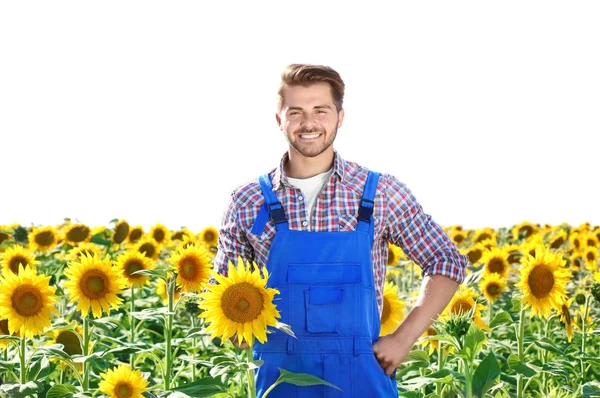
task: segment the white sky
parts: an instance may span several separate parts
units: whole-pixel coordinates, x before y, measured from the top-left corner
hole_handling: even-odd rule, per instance
[[[523,221],[554,224],[563,222],[600,224],[597,139],[600,124],[600,2],[512,1],[493,2],[471,1],[384,2],[284,1],[142,1],[88,1],[0,2],[0,224],[58,224],[65,216],[97,227],[119,217],[147,227],[159,221],[173,229],[186,225],[194,231],[219,223],[229,195],[236,186],[276,167],[287,145],[273,118],[280,73],[289,63],[319,63],[334,67],[346,82],[345,121],[334,146],[342,156],[377,171],[393,173],[410,188],[428,213],[441,225],[459,224],[469,228],[510,226]]]

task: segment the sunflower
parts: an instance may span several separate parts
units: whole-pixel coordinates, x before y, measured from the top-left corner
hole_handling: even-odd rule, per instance
[[[502,246],[502,247],[508,255],[507,260],[509,264],[516,264],[520,263],[520,260],[523,255],[522,250],[522,248],[518,245],[512,244],[508,244],[510,245],[506,245]]]
[[[497,233],[496,232],[493,228],[482,228],[484,229],[479,229],[475,231],[472,242],[474,244],[482,242],[482,241],[490,239],[495,242],[496,240]]]
[[[48,345],[59,344],[63,345],[63,351],[71,356],[76,355],[83,355],[82,345],[83,333],[83,328],[78,325],[74,328],[61,328],[52,330]]]
[[[598,267],[598,250],[596,247],[592,246],[588,246],[583,252],[582,256],[585,262],[585,268],[591,271],[595,271]]]
[[[581,253],[577,252],[575,252],[570,255],[569,260],[570,266],[569,268],[574,271],[579,271],[583,268],[585,264],[585,260]]]
[[[35,268],[38,262],[30,251],[26,249],[19,245],[15,245],[8,248],[0,257],[0,264],[2,267],[2,272],[7,273],[10,271],[15,274],[17,274],[20,266],[26,267]]]
[[[9,227],[5,225],[0,225],[0,244],[6,240],[7,241],[11,241],[12,239],[12,228]]]
[[[112,264],[112,262],[108,256],[103,259],[99,256],[85,254],[80,256],[79,260],[69,262],[69,265],[64,274],[68,279],[64,284],[70,296],[69,302],[73,303],[77,303],[77,309],[81,310],[83,317],[87,315],[91,308],[94,318],[100,318],[103,312],[110,313],[110,307],[117,308],[122,301],[117,295],[121,294],[127,282],[120,272]]]
[[[438,351],[439,349],[439,340],[426,340],[425,338],[430,336],[434,336],[438,335],[437,331],[432,327],[429,327],[423,334],[421,337],[425,340],[421,340],[420,344],[425,348],[429,345],[429,356],[431,356],[432,355],[434,351]]]
[[[167,227],[160,223],[158,223],[151,227],[148,234],[157,244],[161,246],[165,246],[169,242],[171,238],[170,239],[171,234]]]
[[[176,240],[184,242],[183,241],[191,239],[195,237],[193,233],[186,228],[184,226],[183,228],[171,234],[171,240],[174,241]]]
[[[176,284],[181,287],[181,291],[188,292],[199,291],[204,283],[208,282],[209,278],[209,274],[212,269],[208,252],[205,248],[199,246],[191,245],[184,248],[180,248],[172,255],[170,260],[173,269],[177,275]]]
[[[17,337],[19,333],[15,332],[11,334],[8,328],[8,320],[6,319],[1,319],[0,322],[0,336],[13,336]],[[5,351],[10,343],[11,342],[7,339],[0,339],[0,349],[5,349]]]
[[[560,315],[560,323],[564,326],[567,336],[568,342],[572,342],[573,332],[573,327],[575,324],[575,320],[571,316],[569,308],[574,300],[574,297],[567,299],[563,297],[561,301],[560,309],[558,311]]]
[[[597,248],[600,246],[599,241],[599,240],[594,234],[590,233],[586,233],[584,236],[584,240],[585,246],[589,247],[593,247]]]
[[[144,233],[143,227],[139,225],[137,225],[130,229],[128,237],[128,243],[133,244],[138,243],[141,238],[143,237]]]
[[[168,305],[168,300],[167,289],[165,280],[161,279],[160,278],[157,282],[156,289],[156,294],[160,296],[164,305]],[[175,287],[173,301],[176,302],[179,300],[181,293],[181,289],[179,286],[175,285]]]
[[[72,224],[66,227],[64,234],[64,241],[72,246],[75,246],[83,242],[88,242],[91,238],[91,229],[87,226],[83,224],[79,223],[77,224]]]
[[[49,252],[52,249],[57,245],[59,240],[58,233],[56,229],[50,226],[45,226],[41,227],[34,227],[30,233],[28,237],[29,243],[31,250],[35,251],[36,250],[43,253]]]
[[[484,266],[484,275],[493,273],[497,273],[501,278],[506,279],[508,276],[510,270],[510,266],[508,260],[509,255],[504,249],[500,248],[491,248],[482,255],[481,261]]]
[[[523,223],[516,225],[512,228],[512,234],[515,241],[517,240],[526,239],[533,235],[538,230],[538,226],[528,222],[524,221]]]
[[[135,271],[154,269],[155,265],[154,261],[137,251],[133,250],[129,250],[119,255],[116,261],[116,268],[122,272],[123,276],[127,279],[128,285],[140,288],[149,282],[149,275],[134,274]]]
[[[466,249],[460,249],[460,252],[468,257],[470,263],[475,266],[480,260],[481,259],[483,254],[486,250],[484,246],[479,243],[478,243]]]
[[[397,329],[404,317],[404,304],[400,299],[398,293],[397,286],[389,282],[385,282],[383,296],[383,308],[381,316],[381,327],[379,337],[393,333]]]
[[[456,245],[460,245],[463,241],[464,242],[467,237],[468,236],[466,232],[461,230],[454,230],[448,234]]]
[[[68,254],[66,258],[71,261],[74,260],[78,260],[80,256],[84,254],[91,255],[95,255],[100,256],[103,250],[97,245],[93,243],[89,242],[84,242],[69,250]]]
[[[207,246],[212,247],[216,247],[218,242],[218,233],[217,229],[211,226],[209,226],[201,231],[200,236],[201,241],[203,241]]]
[[[576,250],[580,250],[583,248],[584,242],[582,238],[583,238],[579,232],[572,232],[569,237],[570,242],[572,247]]]
[[[49,285],[50,276],[38,275],[35,269],[21,265],[17,274],[10,272],[6,273],[0,277],[0,319],[7,319],[9,334],[19,331],[21,337],[32,337],[43,332],[45,328],[50,327],[52,314],[57,312],[54,306],[56,288]]]
[[[443,313],[443,318],[447,319],[454,315],[463,315],[468,313],[473,308],[473,320],[477,326],[484,330],[490,330],[490,328],[486,325],[481,317],[481,310],[487,309],[487,307],[475,301],[475,297],[477,297],[477,293],[464,285],[461,285],[458,292],[455,294]]]
[[[387,265],[389,266],[393,266],[398,265],[399,260],[402,256],[402,252],[401,248],[397,246],[392,244],[388,244],[388,258]]]
[[[99,390],[105,394],[110,398],[143,398],[143,393],[147,392],[148,381],[144,379],[140,371],[138,370],[132,370],[129,365],[120,365],[116,368],[110,369],[105,373],[100,373],[101,379],[99,383]]]
[[[157,244],[155,240],[149,236],[146,236],[140,240],[135,247],[139,252],[143,254],[147,257],[153,260],[157,260],[162,247],[158,244]]]
[[[265,267],[262,271],[265,277],[261,277],[261,272],[255,263],[246,268],[242,259],[238,258],[237,269],[231,260],[229,264],[228,278],[212,270],[211,273],[219,284],[205,284],[206,291],[200,294],[201,300],[198,306],[205,311],[198,316],[210,323],[206,330],[211,333],[211,339],[219,335],[224,342],[236,334],[240,345],[244,340],[252,347],[255,336],[261,343],[267,342],[266,332],[268,326],[275,326],[280,315],[273,303],[274,295],[280,292],[273,288],[266,288],[268,277],[268,272]]]
[[[119,220],[115,226],[114,229],[114,233],[112,237],[112,241],[116,244],[120,244],[125,241],[129,235],[130,230],[130,226],[128,222],[124,220]]]
[[[489,302],[492,303],[502,296],[503,293],[506,286],[506,279],[497,273],[491,273],[485,274],[485,272],[479,284],[479,288],[482,293]]]
[[[566,262],[560,254],[551,251],[545,247],[538,247],[535,251],[535,256],[527,255],[521,261],[522,265],[520,282],[515,285],[522,290],[523,294],[522,302],[528,307],[532,308],[531,317],[535,314],[539,317],[548,317],[552,308],[559,310],[562,300],[566,294],[566,284],[571,280],[571,274],[569,270],[563,267]]]

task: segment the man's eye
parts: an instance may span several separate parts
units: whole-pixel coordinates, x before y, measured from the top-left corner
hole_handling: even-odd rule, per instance
[[[323,114],[328,113],[324,110],[317,110],[317,113],[319,113]]]

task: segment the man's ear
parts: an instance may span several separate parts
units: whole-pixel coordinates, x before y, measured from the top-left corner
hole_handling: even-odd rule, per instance
[[[275,115],[278,126],[281,128],[281,119],[278,113],[275,114]]]
[[[338,113],[338,128],[342,128],[341,127],[343,123],[344,115],[344,113],[345,115],[343,107]]]

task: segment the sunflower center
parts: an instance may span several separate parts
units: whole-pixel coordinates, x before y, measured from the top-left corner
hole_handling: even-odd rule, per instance
[[[90,231],[89,227],[85,226],[76,226],[72,228],[67,232],[67,240],[77,243],[84,241],[89,237]]]
[[[30,317],[39,314],[43,304],[43,299],[41,291],[36,287],[32,285],[19,285],[14,291],[11,297],[11,303],[14,310],[20,315],[24,317]]]
[[[460,244],[465,238],[465,236],[461,234],[456,234],[453,238],[454,242],[458,244]]]
[[[563,303],[561,307],[561,311],[565,321],[566,326],[571,324],[571,318],[569,310],[569,308]]]
[[[476,243],[481,242],[487,239],[491,239],[491,235],[488,233],[483,233],[477,238]]]
[[[117,225],[113,239],[115,243],[119,244],[123,242],[127,237],[129,233],[129,224],[125,223],[122,223]]]
[[[177,231],[179,232],[174,233],[171,238],[173,240],[183,240],[184,233],[181,231]]]
[[[512,264],[514,263],[518,263],[520,261],[521,253],[517,250],[513,251],[510,251],[507,261]]]
[[[472,305],[467,301],[463,299],[458,299],[454,304],[452,308],[452,312],[455,314],[464,314],[468,312],[471,309]]]
[[[542,299],[548,296],[552,290],[554,285],[554,276],[552,271],[544,264],[539,264],[533,269],[529,275],[528,279],[528,283],[532,293],[537,299]]]
[[[0,320],[0,334],[5,335],[9,335],[8,322],[8,320],[7,319],[4,319]]]
[[[142,265],[138,260],[134,259],[133,260],[129,260],[124,267],[126,276],[130,279],[134,279],[142,277],[142,275],[138,274],[132,274],[135,272],[143,269]]]
[[[10,236],[6,233],[0,232],[0,243],[4,242],[3,241],[8,239],[9,237]]]
[[[468,252],[468,254],[469,261],[473,264],[477,263],[482,256],[482,251],[479,249],[474,249]]]
[[[114,391],[117,397],[118,398],[128,398],[133,396],[133,390],[130,384],[124,382],[120,382],[115,386]]]
[[[261,313],[264,307],[264,299],[262,293],[258,288],[247,282],[242,282],[228,287],[223,293],[221,300],[221,305],[223,312],[228,319],[234,322],[243,323],[251,321],[257,318]]]
[[[186,257],[181,260],[179,267],[180,274],[184,279],[189,280],[195,281],[200,267],[196,260],[191,257]]]
[[[163,230],[159,229],[158,229],[153,232],[153,238],[159,243],[161,243],[165,238],[165,233]]]
[[[486,286],[486,290],[489,295],[493,297],[499,294],[500,292],[500,287],[498,284],[494,283],[491,283]]]
[[[389,250],[388,253],[388,265],[394,265],[395,263],[395,256],[393,250]]]
[[[38,245],[42,247],[46,247],[51,245],[54,243],[55,237],[54,239],[54,234],[50,231],[44,231],[37,233],[34,238],[34,240]]]
[[[205,233],[204,236],[205,241],[210,242],[212,242],[214,238],[214,236],[213,232],[209,231]]]
[[[136,242],[141,238],[142,234],[142,230],[138,228],[134,228],[129,235],[129,239],[130,241],[135,243]]]
[[[383,304],[383,308],[381,318],[381,322],[382,324],[386,322],[389,318],[391,314],[391,307],[388,300],[384,299]]]
[[[564,242],[564,238],[561,236],[560,236],[554,240],[551,244],[551,248],[554,249],[558,249]]]
[[[505,266],[503,259],[495,257],[490,260],[488,264],[488,268],[489,272],[494,273],[502,274],[504,272]]]
[[[141,245],[138,251],[145,255],[146,257],[151,258],[154,256],[156,250],[153,244],[151,243],[145,243]]]
[[[107,275],[103,272],[97,269],[93,269],[86,272],[81,278],[80,283],[80,287],[83,293],[88,299],[95,300],[100,299],[105,297],[108,292],[108,288],[109,282]]]
[[[588,252],[586,256],[588,261],[594,261],[596,258],[596,256],[594,252],[590,251],[591,252]]]
[[[79,355],[83,354],[81,346],[80,341],[76,333],[70,330],[65,330],[60,332],[56,339],[56,342],[64,346],[64,352],[70,355]]]
[[[575,238],[573,242],[575,247],[575,248],[579,249],[581,245],[580,241],[578,241],[580,240],[576,238],[576,240]]]
[[[519,234],[524,236],[526,238],[530,236],[533,232],[533,228],[530,226],[524,226],[520,228],[519,233]]]
[[[9,267],[12,272],[17,275],[18,274],[19,266],[21,265],[24,267],[28,265],[28,260],[23,256],[19,255],[15,255],[9,262]]]

